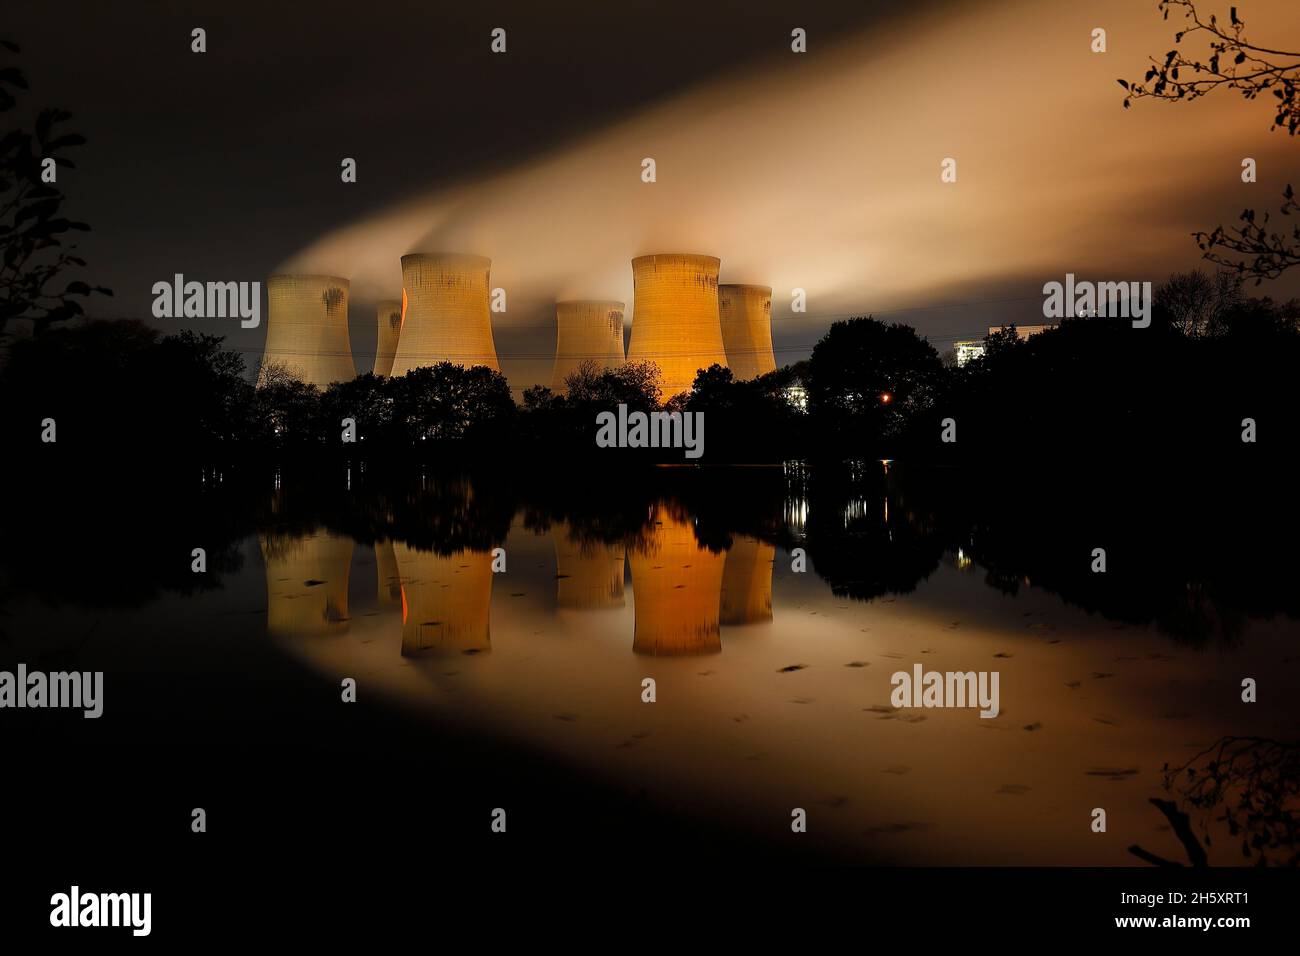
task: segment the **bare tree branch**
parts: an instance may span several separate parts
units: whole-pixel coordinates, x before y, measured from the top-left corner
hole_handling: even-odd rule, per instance
[[[1149,58],[1152,65],[1141,82],[1118,80],[1127,93],[1123,105],[1128,109],[1133,99],[1150,98],[1172,101],[1194,100],[1221,88],[1237,90],[1245,100],[1252,100],[1268,92],[1277,100],[1272,129],[1282,128],[1294,136],[1300,127],[1300,53],[1270,48],[1251,43],[1245,36],[1245,22],[1239,17],[1235,6],[1230,8],[1229,23],[1225,28],[1212,13],[1207,20],[1198,12],[1194,0],[1160,0],[1159,8],[1167,20],[1171,9],[1180,8],[1189,25],[1175,34],[1175,46],[1163,59]],[[1202,60],[1200,54],[1189,54],[1182,49],[1183,40],[1195,35],[1208,41],[1208,56]]]
[[[1245,22],[1232,5],[1226,27],[1212,14],[1204,18],[1193,0],[1160,0],[1158,7],[1167,21],[1171,10],[1180,9],[1187,24],[1174,35],[1175,46],[1161,59],[1150,57],[1151,65],[1142,81],[1117,80],[1126,92],[1123,105],[1127,110],[1134,99],[1148,98],[1175,102],[1195,100],[1220,88],[1235,90],[1247,101],[1271,93],[1276,111],[1270,130],[1284,129],[1293,137],[1300,128],[1300,53],[1254,44],[1245,35]],[[1256,286],[1266,279],[1274,279],[1300,263],[1300,225],[1278,231],[1269,228],[1270,216],[1266,211],[1261,218],[1253,209],[1245,209],[1239,217],[1239,225],[1229,228],[1220,225],[1211,230],[1192,233],[1205,259],[1236,272],[1241,279],[1254,278]],[[1298,209],[1292,185],[1287,184],[1279,215],[1289,216]],[[1208,55],[1184,52],[1183,41],[1190,37],[1207,40]]]

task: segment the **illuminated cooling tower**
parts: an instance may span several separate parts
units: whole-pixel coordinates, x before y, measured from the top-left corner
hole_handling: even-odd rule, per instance
[[[393,543],[389,541],[379,541],[374,545],[377,570],[377,590],[378,604],[382,606],[391,605],[401,605],[401,582],[396,560]]]
[[[267,583],[267,630],[272,636],[298,638],[342,633],[348,626],[348,586],[353,540],[319,531],[318,533],[300,538],[261,536]]]
[[[375,362],[373,370],[375,375],[390,376],[398,344],[402,318],[400,300],[381,300],[377,307],[377,337]]]
[[[348,327],[349,280],[336,277],[312,275],[274,275],[267,280],[268,302],[267,331],[263,362],[282,364],[307,383],[323,387],[333,382],[350,380],[355,377]]]
[[[660,656],[716,653],[721,651],[719,617],[724,558],[723,553],[714,553],[698,544],[692,523],[676,516],[663,506],[655,506],[653,531],[645,545],[632,549],[629,556],[634,597],[634,653]]]
[[[719,286],[719,305],[721,329],[728,364],[737,380],[748,380],[776,369],[771,334],[771,287],[727,284]]]
[[[726,555],[722,586],[720,621],[722,625],[738,625],[770,621],[772,617],[772,565],[775,555],[775,547],[749,537],[736,537]]]
[[[489,552],[463,550],[448,556],[413,549],[399,543],[394,548],[401,585],[402,613],[402,655],[409,656],[425,653],[444,654],[490,651],[489,616],[492,583],[491,556]]]
[[[727,366],[720,324],[717,281],[720,262],[716,257],[687,254],[663,254],[638,257],[632,260],[634,284],[634,306],[632,330],[627,357],[628,362],[654,361],[659,365],[662,375],[662,400],[691,389],[698,370],[716,364]]]
[[[561,608],[582,609],[614,608],[624,606],[624,582],[625,550],[622,545],[611,545],[596,541],[581,541],[573,535],[566,525],[558,525],[553,530],[557,567],[557,606]]]
[[[464,366],[484,365],[500,371],[493,342],[488,300],[490,260],[479,256],[455,254],[414,254],[401,257],[404,311],[391,374],[396,377],[413,369],[445,361]]]
[[[566,393],[565,380],[582,362],[591,361],[601,370],[619,367],[624,362],[623,321],[624,305],[621,301],[558,301],[556,305],[557,327],[556,355],[551,388],[557,394]]]

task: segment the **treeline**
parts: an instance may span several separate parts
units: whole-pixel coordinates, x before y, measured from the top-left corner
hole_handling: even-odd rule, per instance
[[[1174,276],[1157,289],[1149,328],[1134,328],[1129,319],[1092,317],[1063,320],[1058,327],[1021,340],[1013,326],[985,338],[985,355],[960,367],[942,356],[909,327],[859,319],[834,324],[813,351],[806,375],[813,448],[822,451],[846,446],[860,453],[954,463],[1004,458],[1107,456],[1133,456],[1153,460],[1168,456],[1186,460],[1206,455],[1256,453],[1280,459],[1299,436],[1292,382],[1300,359],[1300,303],[1247,298],[1235,279],[1192,273]]]
[[[662,404],[656,366],[631,362],[618,369],[579,368],[562,395],[534,386],[516,404],[501,373],[443,363],[391,379],[368,374],[322,389],[301,382],[286,367],[264,366],[251,377],[240,354],[223,348],[220,338],[188,332],[167,336],[135,321],[100,321],[49,330],[13,344],[0,380],[8,448],[36,447],[52,419],[60,452],[111,449],[213,460],[327,455],[358,460],[498,456],[682,462],[681,449],[597,449],[596,415],[625,404],[630,411],[704,412],[704,462],[762,463],[794,459],[905,458],[951,464],[1013,456],[1121,456],[1193,458],[1209,454],[1281,456],[1298,437],[1292,380],[1300,367],[1300,305],[1245,297],[1236,283],[1192,272],[1172,278],[1158,289],[1150,328],[1134,328],[1128,319],[1078,318],[1022,341],[1012,327],[985,339],[986,355],[959,368],[908,326],[859,317],[833,324],[806,361],[745,382],[718,365],[700,371],[691,391]]]

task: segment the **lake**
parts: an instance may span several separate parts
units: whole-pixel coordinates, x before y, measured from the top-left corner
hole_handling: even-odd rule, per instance
[[[251,828],[265,827],[244,770],[290,806],[309,797],[321,818],[371,836],[399,827],[383,810],[471,815],[506,808],[512,831],[564,832],[567,809],[583,816],[582,794],[601,794],[613,826],[633,835],[644,819],[690,843],[722,833],[749,850],[883,864],[1145,865],[1136,852],[1187,863],[1189,833],[1216,865],[1282,862],[1295,855],[1295,836],[1270,819],[1219,819],[1251,790],[1295,785],[1296,752],[1270,743],[1295,737],[1300,676],[1291,565],[1284,549],[1215,563],[1178,539],[1144,504],[1015,493],[952,495],[953,476],[910,476],[896,463],[854,462],[825,474],[802,464],[746,469],[656,469],[577,484],[539,477],[524,495],[510,470],[487,477],[425,473],[373,479],[362,465],[305,478],[275,472],[229,491],[224,473],[204,470],[185,506],[123,513],[84,559],[51,566],[47,553],[78,554],[74,540],[33,542],[21,569],[11,567],[4,661],[105,671],[105,718],[92,722],[19,711],[35,759],[53,776],[73,771],[47,753],[84,735],[142,763],[152,791],[116,811],[152,820],[167,799],[200,806],[205,788]],[[892,675],[922,671],[997,674],[997,717],[981,717],[978,706],[898,707]],[[354,759],[367,767],[333,796],[315,786]],[[1184,834],[1151,799],[1169,800],[1189,814]],[[1188,529],[1190,536],[1231,552],[1224,530]],[[1218,788],[1203,789],[1212,755],[1226,745]],[[194,541],[206,541],[207,572],[189,571]],[[1106,571],[1095,571],[1094,545],[1106,544]],[[341,701],[344,680],[355,680],[357,704]],[[1255,702],[1242,701],[1245,678],[1258,682]],[[202,530],[183,527],[202,511]]]

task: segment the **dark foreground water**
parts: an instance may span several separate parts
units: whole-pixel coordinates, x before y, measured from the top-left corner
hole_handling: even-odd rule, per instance
[[[232,491],[223,472],[204,471],[185,495],[148,505],[105,502],[70,527],[12,521],[6,547],[3,666],[104,671],[104,717],[31,710],[4,712],[7,762],[26,785],[5,787],[8,815],[34,844],[63,848],[88,875],[209,854],[260,868],[286,858],[431,861],[579,858],[804,859],[916,865],[985,864],[1143,866],[1155,858],[1233,865],[1294,863],[1300,666],[1291,514],[1221,487],[1194,517],[1177,497],[1159,507],[1100,488],[982,488],[957,475],[908,475],[897,466],[868,461],[834,469],[660,470],[573,486],[514,474],[369,476],[363,469],[262,476]],[[998,673],[999,715],[982,719],[976,709],[895,707],[890,675],[923,670]],[[208,843],[197,847],[189,827],[193,807],[208,812]],[[207,546],[208,572],[191,573],[191,547]],[[490,830],[495,809],[505,810],[508,842]],[[1106,547],[1107,572],[1093,573],[1093,547]],[[1257,681],[1257,702],[1242,702],[1243,679]],[[793,811],[806,812],[807,832],[791,832]],[[341,700],[344,680],[356,681],[356,704]]]

